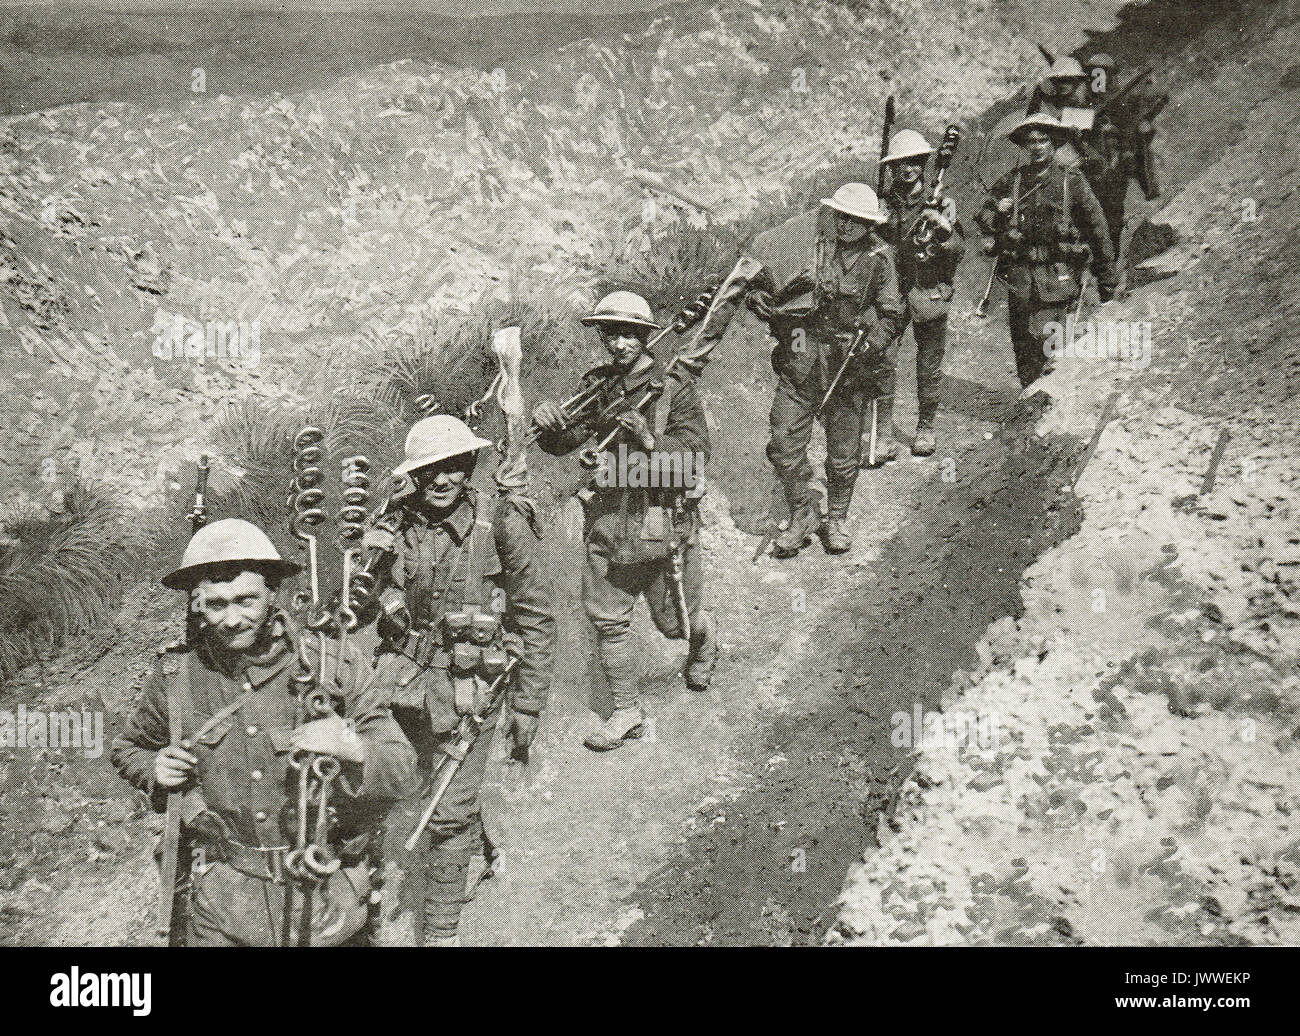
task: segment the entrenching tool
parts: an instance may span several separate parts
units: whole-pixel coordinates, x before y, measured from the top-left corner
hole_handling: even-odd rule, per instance
[[[1000,259],[1000,256],[995,256],[990,267],[988,279],[982,296],[975,310],[975,317],[982,319],[987,317],[990,300]]]
[[[1080,290],[1072,318],[1072,323],[1076,328],[1083,306],[1084,298],[1088,285],[1090,273],[1090,269],[1086,266],[1082,272],[1080,280]],[[1073,327],[1070,333],[1073,334]]]
[[[673,585],[674,595],[674,604],[678,617],[684,640],[689,645],[692,633],[690,617],[685,592],[683,573],[683,556],[685,545],[678,538],[674,543],[670,558],[670,577]]]
[[[446,793],[452,780],[480,735],[487,716],[491,715],[504,696],[510,678],[519,665],[518,657],[512,657],[501,673],[492,682],[484,696],[484,704],[479,710],[461,717],[456,730],[456,741],[441,748],[444,755],[433,775],[433,791],[415,827],[405,843],[405,850],[413,852]]]
[[[813,417],[820,417],[837,387],[851,361],[857,353],[858,349],[865,338],[866,330],[859,330],[845,352],[844,358],[821,401],[813,411]]]
[[[179,787],[168,792],[162,842],[161,880],[156,931],[159,937],[168,938],[171,933],[175,900],[181,821],[181,801],[184,794]],[[190,523],[192,536],[207,524],[206,496],[210,470],[208,455],[203,454],[197,464],[196,485],[191,508],[186,517]],[[189,749],[189,744],[182,739],[182,706],[174,687],[174,681],[169,681],[167,699],[169,746]]]

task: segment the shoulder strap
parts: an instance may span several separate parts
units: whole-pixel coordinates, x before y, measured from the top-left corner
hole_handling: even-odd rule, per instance
[[[189,658],[184,658],[175,674],[164,674],[166,682],[166,702],[169,739],[168,744],[173,747],[180,747],[183,736],[183,714],[189,694]]]
[[[1018,226],[1021,186],[1021,170],[1017,168],[1014,175],[1013,182],[1013,193],[1012,226]]]
[[[654,416],[653,434],[658,437],[665,433],[670,414],[672,400],[680,383],[673,375],[665,379],[664,389],[656,401]]]
[[[208,733],[233,715],[251,698],[255,691],[245,675],[243,683],[244,690],[232,701],[212,715],[189,740],[191,744],[199,742]]]

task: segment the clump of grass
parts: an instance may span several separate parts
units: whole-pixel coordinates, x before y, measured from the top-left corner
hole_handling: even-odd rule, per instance
[[[684,223],[678,223],[661,230],[650,240],[650,249],[642,250],[640,241],[622,239],[597,253],[595,264],[598,278],[598,294],[616,290],[634,291],[646,298],[653,310],[666,318],[709,286],[716,286],[735,263],[741,248],[741,241],[731,228],[710,224],[702,228]]]
[[[362,396],[387,409],[400,424],[407,426],[422,414],[415,399],[430,394],[438,401],[438,412],[462,415],[470,403],[481,397],[497,373],[497,364],[489,345],[494,331],[511,326],[519,326],[524,347],[521,374],[527,396],[531,397],[535,381],[545,381],[558,369],[570,364],[580,349],[581,336],[561,285],[529,288],[514,285],[505,299],[493,297],[483,301],[472,314],[436,325],[422,322],[414,333],[400,335],[381,345],[377,359],[361,374]]]
[[[4,535],[0,542],[0,682],[7,681],[19,668],[36,658],[59,648],[70,635],[86,631],[110,617],[120,598],[121,581],[133,564],[139,546],[128,533],[121,506],[102,488],[78,479],[64,492],[64,511],[47,515],[34,509],[14,515],[0,523]]]

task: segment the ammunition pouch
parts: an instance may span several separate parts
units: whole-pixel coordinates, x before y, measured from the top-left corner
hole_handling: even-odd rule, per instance
[[[1088,244],[1084,242],[1062,240],[1055,245],[1056,259],[1073,265],[1084,265],[1091,259],[1091,250]]]
[[[482,695],[488,685],[504,672],[509,662],[509,654],[505,647],[505,631],[500,616],[493,612],[470,612],[456,611],[444,613],[437,623],[410,632],[401,653],[416,663],[398,682],[404,688],[428,670],[443,670],[452,687],[454,708],[458,715],[468,715],[483,706]]]

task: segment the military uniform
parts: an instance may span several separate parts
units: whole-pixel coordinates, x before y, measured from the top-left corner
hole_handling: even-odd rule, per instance
[[[956,269],[965,252],[965,232],[959,220],[954,221],[951,235],[944,241],[935,243],[935,255],[927,257],[919,255],[911,243],[910,232],[924,212],[927,192],[919,179],[907,195],[892,190],[888,198],[888,221],[881,232],[894,248],[900,294],[905,306],[900,333],[911,323],[916,344],[916,369],[918,408],[918,429],[931,427],[939,406],[943,359],[946,347],[947,321]],[[894,396],[893,377],[884,391],[887,396]]]
[[[691,628],[693,653],[707,633],[702,601],[703,571],[700,555],[698,501],[682,486],[651,488],[600,484],[595,480],[579,494],[584,508],[584,540],[587,556],[582,581],[584,610],[596,631],[601,664],[609,683],[616,710],[638,708],[639,672],[630,632],[636,598],[645,596],[653,622],[665,637],[680,640],[684,633],[675,603],[670,564],[676,543],[681,545],[681,570],[686,609]],[[650,467],[668,470],[658,459],[692,457],[696,479],[712,448],[703,405],[691,378],[664,372],[664,367],[656,360],[621,375],[613,366],[597,367],[583,376],[583,389],[598,381],[604,383],[594,415],[559,430],[541,432],[537,441],[542,450],[556,456],[565,455],[608,428],[595,424],[600,414],[633,406],[653,382],[663,382],[664,390],[655,403],[650,427],[656,443],[647,456]]]
[[[998,240],[999,276],[1007,287],[1009,323],[1020,384],[1027,386],[1043,375],[1048,360],[1043,347],[1048,337],[1047,323],[1064,324],[1066,314],[1080,294],[1082,262],[1067,252],[1075,232],[1089,246],[1091,267],[1101,293],[1108,295],[1114,291],[1116,276],[1110,239],[1099,203],[1079,170],[1053,161],[1037,172],[1025,167],[1016,168],[996,182],[975,220],[981,229]],[[1005,198],[1012,199],[1012,211],[1004,216],[997,211],[998,201]]]
[[[371,864],[383,811],[392,801],[411,790],[416,755],[387,709],[360,653],[349,653],[333,693],[367,749],[364,766],[345,762],[331,788],[330,803],[338,810],[330,848],[343,863],[322,886],[304,885],[287,876],[283,862],[295,835],[290,812],[297,802],[298,773],[290,767],[290,733],[300,720],[299,700],[291,678],[297,673],[296,633],[285,615],[276,613],[272,646],[258,657],[241,657],[238,671],[226,671],[200,640],[198,648],[164,654],[136,709],[111,748],[111,762],[126,780],[149,795],[157,811],[164,809],[169,790],[155,785],[154,757],[169,741],[169,694],[178,709],[182,732],[199,761],[181,802],[193,865],[186,945],[332,945],[364,936],[371,891]],[[325,672],[332,675],[338,655],[336,644],[327,641]],[[308,636],[307,653],[314,666],[317,655],[316,638]],[[312,919],[305,933],[301,924],[304,913]]]
[[[462,715],[484,714],[490,688],[513,655],[519,662],[507,693],[512,710],[537,717],[549,695],[554,629],[550,591],[535,560],[538,540],[527,504],[510,497],[493,500],[468,487],[455,505],[435,522],[417,507],[403,510],[391,548],[379,570],[376,591],[386,613],[404,605],[412,623],[409,630],[390,630],[381,617],[376,674],[417,753],[424,781],[456,740],[455,730]],[[481,735],[468,751],[429,825],[423,913],[425,941],[455,934],[465,894],[469,861],[482,842],[479,794],[500,711],[491,707]],[[384,942],[414,942],[408,923],[416,913],[407,881],[414,862],[399,852],[393,880],[403,888],[385,909]],[[398,804],[391,823],[405,837],[415,826],[424,802],[419,795]]]
[[[1093,186],[1106,218],[1114,252],[1118,256],[1124,225],[1124,217],[1129,181],[1136,180],[1146,199],[1153,200],[1161,194],[1151,149],[1155,132],[1149,121],[1168,101],[1167,95],[1160,93],[1145,79],[1109,107],[1101,116],[1097,130],[1099,145],[1105,156],[1103,175],[1099,176]]]
[[[892,249],[872,231],[850,245],[839,242],[826,208],[802,214],[756,237],[747,253],[761,269],[746,283],[748,291],[764,291],[771,297],[773,313],[767,324],[776,342],[770,359],[778,380],[770,416],[770,438],[766,452],[783,487],[792,515],[809,506],[809,482],[813,474],[807,452],[814,422],[814,410],[820,404],[859,328],[866,331],[867,352],[848,369],[821,415],[827,440],[826,473],[829,517],[843,519],[847,514],[858,473],[864,397],[892,392],[897,338],[903,325],[904,311]],[[892,416],[892,397],[884,396],[878,410],[879,428],[888,430]],[[733,292],[724,304],[733,308],[739,297]],[[729,314],[724,311],[717,327],[723,327]]]

